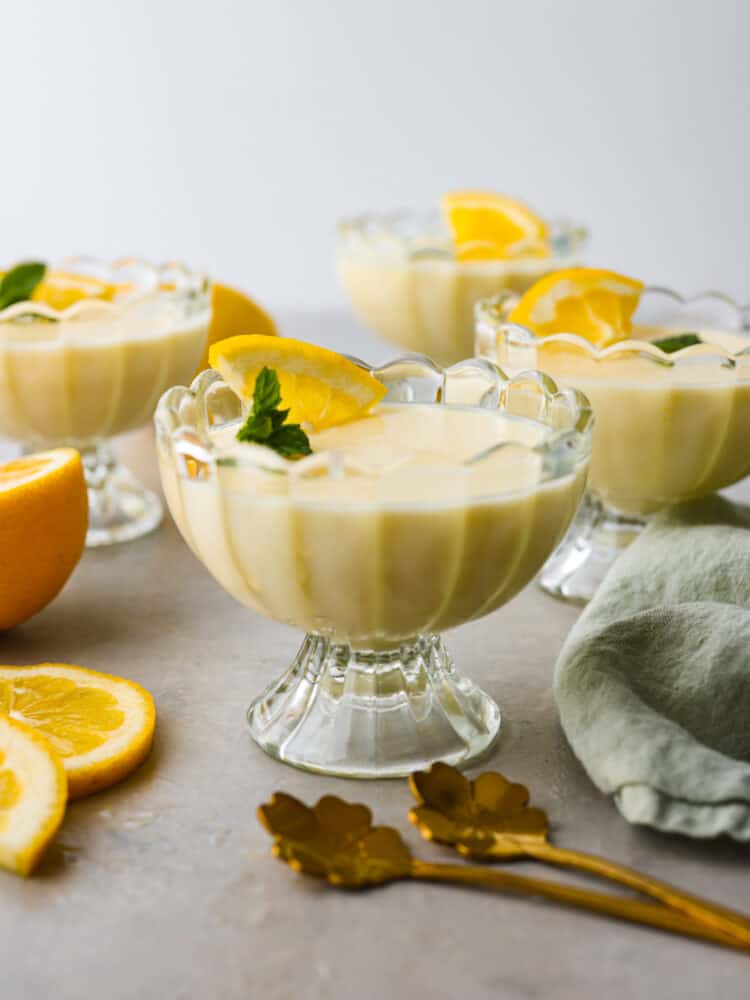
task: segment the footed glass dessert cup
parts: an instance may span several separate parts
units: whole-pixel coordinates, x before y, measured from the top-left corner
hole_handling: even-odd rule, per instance
[[[666,288],[646,287],[635,314],[631,338],[600,349],[573,332],[542,337],[506,319],[516,300],[508,293],[477,304],[476,353],[515,373],[532,366],[548,373],[562,385],[578,388],[590,399],[596,420],[587,495],[569,532],[542,572],[539,584],[551,595],[578,603],[588,602],[619,553],[634,540],[652,514],[669,505],[703,496],[736,483],[750,473],[750,339],[742,309],[728,296],[711,292],[688,299]],[[652,342],[690,332],[702,341],[669,353]]]
[[[370,371],[387,386],[387,395],[371,415],[309,435],[314,454],[293,462],[261,446],[235,441],[244,414],[240,400],[215,371],[200,374],[190,388],[174,387],[164,395],[156,411],[157,449],[167,503],[187,543],[224,589],[249,608],[307,633],[294,662],[248,709],[251,734],[266,753],[299,767],[321,773],[367,778],[403,776],[438,759],[464,765],[486,751],[497,737],[501,715],[493,700],[456,669],[439,633],[499,609],[533,578],[566,531],[583,493],[593,421],[587,400],[575,390],[559,390],[551,378],[533,371],[509,380],[494,363],[473,359],[444,371],[423,355],[406,355]]]
[[[451,365],[474,355],[474,305],[478,300],[506,290],[523,292],[547,273],[579,264],[588,237],[584,227],[561,221],[549,221],[549,255],[541,257],[533,255],[491,260],[459,260],[448,229],[437,211],[433,213],[402,212],[387,214],[369,214],[340,221],[337,228],[337,273],[360,323],[402,349],[422,352],[444,365]]]
[[[34,300],[20,301],[0,311],[0,435],[20,443],[26,452],[69,445],[82,453],[89,494],[88,546],[104,545],[137,538],[159,526],[163,508],[157,496],[140,485],[114,457],[108,438],[147,424],[164,389],[193,375],[204,350],[210,317],[210,286],[207,278],[174,263],[157,267],[140,260],[124,259],[110,264],[87,258],[66,259],[59,272],[72,282],[91,283],[107,290],[107,297],[83,297],[62,310]]]

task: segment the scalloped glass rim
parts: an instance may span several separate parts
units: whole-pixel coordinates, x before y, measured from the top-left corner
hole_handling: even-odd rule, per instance
[[[32,321],[37,318],[49,322],[70,321],[82,316],[96,313],[112,318],[121,317],[132,305],[142,302],[157,292],[159,296],[184,306],[190,311],[197,311],[210,303],[211,282],[207,275],[199,271],[193,271],[181,262],[167,262],[157,265],[137,257],[124,257],[109,261],[90,256],[67,257],[51,267],[71,273],[115,283],[127,274],[141,278],[142,287],[114,302],[101,299],[81,299],[61,311],[44,303],[26,299],[0,310],[0,321]],[[171,282],[176,287],[168,289],[159,289],[161,282]]]
[[[547,265],[552,261],[572,256],[580,252],[586,244],[589,234],[584,226],[565,219],[547,219],[551,249],[550,257],[529,256],[523,254],[523,245],[519,245],[519,252],[506,258],[471,261],[457,261],[450,234],[437,211],[421,212],[406,209],[383,213],[365,213],[339,220],[336,227],[339,253],[343,256],[350,252],[352,244],[358,247],[366,246],[369,251],[385,251],[384,242],[391,249],[396,245],[407,259],[447,259],[463,266],[479,267],[502,264],[506,266],[531,261]]]
[[[718,345],[696,344],[669,354],[654,344],[644,340],[630,339],[600,349],[585,338],[575,333],[558,333],[541,337],[528,327],[507,321],[507,316],[519,298],[518,293],[506,291],[477,302],[475,306],[475,319],[478,342],[483,334],[489,334],[495,341],[499,335],[504,337],[515,347],[530,347],[538,344],[567,343],[579,348],[597,362],[618,359],[621,355],[634,353],[663,367],[678,367],[686,362],[693,364],[697,362],[713,363],[717,361],[723,367],[735,367],[738,362],[750,364],[750,306],[742,306],[728,294],[718,291],[708,291],[687,297],[667,286],[646,286],[641,296],[662,297],[678,307],[693,308],[702,302],[719,302],[736,314],[737,328],[731,332],[746,334],[748,343],[741,351],[733,352]],[[705,350],[708,345],[711,349],[710,354]]]
[[[479,358],[469,359],[445,369],[424,355],[412,353],[398,356],[376,367],[353,357],[349,359],[384,381],[406,368],[410,375],[392,381],[391,386],[409,396],[409,380],[434,379],[434,403],[501,410],[511,416],[525,417],[507,408],[508,392],[532,385],[542,396],[544,414],[526,418],[548,426],[549,432],[538,445],[532,446],[519,441],[506,441],[471,456],[462,464],[475,466],[502,451],[514,448],[521,454],[540,456],[545,473],[538,482],[545,483],[564,478],[590,456],[593,419],[590,403],[584,394],[574,389],[560,388],[550,376],[538,371],[526,371],[510,379],[494,362]],[[235,467],[281,475],[299,474],[333,452],[321,452],[299,460],[287,459],[261,446],[248,445],[247,457],[227,459],[210,439],[206,428],[221,425],[211,421],[208,408],[210,394],[225,391],[237,398],[218,373],[209,369],[199,374],[189,387],[178,385],[167,390],[158,403],[154,419],[159,440],[177,455],[214,466],[228,463]],[[464,377],[485,377],[484,385],[475,402],[450,402],[452,383],[465,386]],[[552,423],[552,412],[559,407],[564,407],[566,418],[564,427]],[[186,404],[193,409],[198,419],[186,423]],[[410,397],[391,400],[400,402],[427,402]],[[513,491],[501,491],[493,496],[510,495]]]

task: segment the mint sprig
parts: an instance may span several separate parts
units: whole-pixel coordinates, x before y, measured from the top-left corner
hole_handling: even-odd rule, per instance
[[[697,334],[693,332],[685,332],[650,342],[655,346],[659,348],[665,353],[669,354],[674,353],[683,349],[703,342],[701,337]]]
[[[290,458],[312,454],[309,438],[299,424],[285,424],[290,409],[282,410],[278,408],[281,401],[281,391],[278,376],[272,368],[264,367],[257,377],[253,393],[253,406],[245,422],[236,435],[238,441],[245,443],[257,443],[272,448],[281,456]]]
[[[0,281],[0,310],[21,301],[29,300],[38,285],[43,279],[46,271],[46,265],[42,262],[26,262],[18,265],[6,273]]]

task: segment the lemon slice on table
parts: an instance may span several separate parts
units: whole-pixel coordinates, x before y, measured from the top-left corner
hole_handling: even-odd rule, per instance
[[[196,374],[209,366],[209,348],[215,343],[235,335],[258,334],[268,336],[277,336],[278,332],[273,319],[258,303],[240,291],[215,282],[212,286],[212,313],[205,351],[197,370]]]
[[[88,515],[87,491],[79,452],[68,447],[22,457],[0,466],[0,631],[19,624],[40,610],[55,597],[80,559],[86,538]]]
[[[67,794],[66,776],[62,763],[45,739],[29,727],[0,714],[0,866],[25,876],[30,874],[62,822],[65,810]]]
[[[641,281],[607,270],[588,268],[574,268],[551,273],[537,282],[527,290],[509,314],[508,321],[529,327],[540,337],[560,333],[578,334],[600,348],[628,338],[632,329],[632,317],[639,303],[644,286]]]
[[[508,259],[520,256],[544,257],[549,255],[548,231],[546,223],[521,202],[504,195],[480,191],[464,191],[444,194],[441,204],[443,215],[452,234],[458,260],[477,260]]]
[[[336,352],[295,339],[257,335],[233,337],[213,345],[209,353],[210,364],[221,374],[227,384],[244,400],[251,401],[256,380],[264,366],[276,371],[281,390],[281,408],[290,410],[289,423],[309,424],[315,431],[344,423],[364,415],[386,394],[386,387],[367,371]]]
[[[71,665],[45,663],[33,666],[0,666],[0,719],[4,714],[29,726],[43,737],[62,761],[68,781],[68,798],[76,799],[107,787],[126,777],[145,759],[151,747],[155,723],[155,711],[152,696],[135,682]]]

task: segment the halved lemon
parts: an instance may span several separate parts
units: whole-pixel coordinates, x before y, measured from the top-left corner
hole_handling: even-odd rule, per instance
[[[0,866],[25,876],[30,874],[62,822],[65,810],[67,795],[66,775],[61,761],[44,738],[28,726],[0,714]]]
[[[596,346],[603,347],[629,337],[632,329],[632,317],[638,305],[644,286],[642,282],[612,271],[590,268],[574,268],[551,273],[537,282],[527,290],[509,314],[508,321],[529,327],[540,336],[562,333],[576,334],[587,339]]]
[[[155,724],[155,711],[152,697],[145,689],[131,681],[68,664],[45,663],[33,666],[0,666],[0,712],[36,730],[61,759],[68,779],[68,797],[74,800],[109,786],[126,777],[145,759],[151,747]]]
[[[521,202],[501,194],[481,191],[461,191],[444,195],[441,204],[443,215],[452,233],[458,260],[478,260],[503,259],[524,256],[544,257],[549,255],[548,231],[546,223]]]
[[[233,337],[213,345],[209,353],[210,365],[219,372],[230,387],[245,400],[251,400],[257,376],[264,367],[272,368],[278,376],[281,389],[281,407],[290,410],[289,422],[306,424],[317,430],[344,423],[364,415],[386,394],[386,387],[367,371],[337,353],[321,347],[289,338],[256,335]]]
[[[209,349],[215,343],[236,335],[258,334],[268,336],[277,336],[278,332],[273,319],[259,304],[239,290],[215,282],[212,286],[212,312],[205,351],[197,370],[196,374],[209,366]]]
[[[68,447],[22,457],[0,466],[0,631],[19,624],[40,610],[53,599],[65,583],[81,556],[86,538],[88,515],[87,491],[80,454]]]

